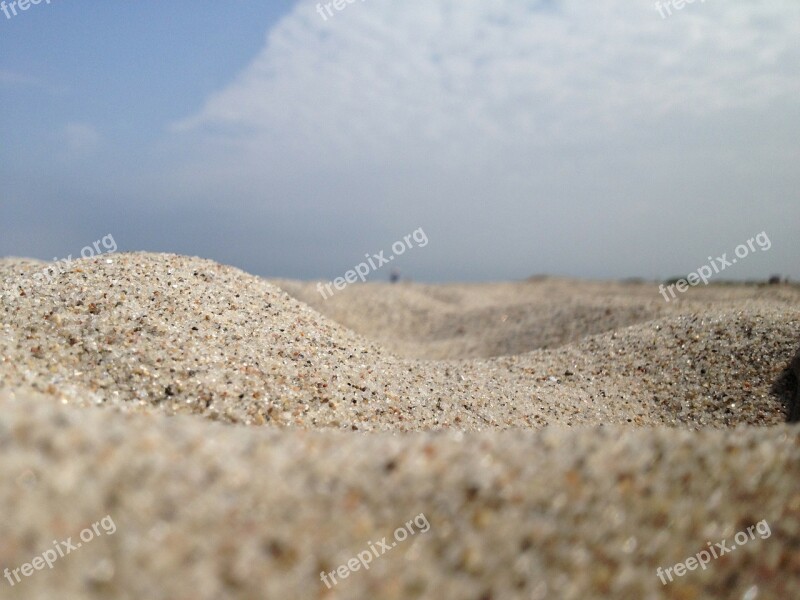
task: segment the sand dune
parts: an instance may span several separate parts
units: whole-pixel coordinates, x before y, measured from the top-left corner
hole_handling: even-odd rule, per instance
[[[108,514],[113,516],[119,531],[4,590],[9,597],[162,598],[336,597],[341,598],[528,598],[791,597],[800,591],[798,540],[800,529],[800,429],[785,422],[797,414],[797,377],[791,366],[800,346],[800,292],[795,286],[714,286],[693,290],[678,302],[665,303],[652,284],[582,282],[554,279],[479,285],[358,284],[324,301],[310,283],[265,280],[200,258],[134,252],[78,261],[72,269],[35,284],[32,278],[45,265],[20,259],[0,260],[2,330],[0,337],[0,445],[4,449],[2,513],[16,515],[0,531],[0,567],[19,567],[52,544]],[[771,525],[771,534],[664,586],[655,573],[762,519]],[[329,589],[319,578],[421,512],[431,527]]]
[[[589,335],[603,333],[665,316],[728,308],[734,311],[753,301],[763,301],[795,309],[800,303],[800,286],[717,285],[696,288],[674,300],[666,303],[654,283],[587,282],[557,278],[536,278],[528,281],[509,283],[429,285],[411,283],[351,285],[324,300],[315,283],[275,280],[280,287],[321,313],[405,357],[439,359],[485,357],[517,354],[543,348],[553,348],[577,341]]]

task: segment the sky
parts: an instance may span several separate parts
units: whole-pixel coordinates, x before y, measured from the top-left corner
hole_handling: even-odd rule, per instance
[[[421,228],[428,242],[408,250],[391,264],[404,277],[419,281],[473,281],[519,279],[542,274],[598,279],[640,277],[653,280],[685,275],[764,232],[771,243],[768,250],[758,246],[717,277],[728,279],[763,279],[774,273],[800,280],[800,4],[796,0],[700,1],[681,6],[644,0],[337,0],[337,4],[285,0],[173,1],[46,0],[6,17],[0,4],[0,254],[50,259],[77,256],[83,247],[111,233],[120,251],[172,252],[209,258],[262,276],[331,280]],[[370,272],[371,281],[387,280],[389,268]]]

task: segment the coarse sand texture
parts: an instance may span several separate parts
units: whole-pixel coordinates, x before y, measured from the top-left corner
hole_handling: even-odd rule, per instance
[[[201,258],[131,252],[76,261],[65,273],[34,279],[46,264],[18,258],[0,259],[0,477],[0,571],[0,598],[23,599],[434,598],[438,599],[733,598],[800,599],[800,289],[795,286],[716,285],[693,289],[678,301],[666,303],[653,283],[583,282],[552,278],[497,284],[358,284],[323,300],[313,282],[267,280]],[[698,567],[689,559],[725,540],[729,551]],[[429,526],[398,539],[395,532],[422,514]],[[385,538],[388,545],[365,565],[355,558]],[[47,565],[45,560],[70,537],[75,547]],[[115,531],[97,526],[107,515]]]

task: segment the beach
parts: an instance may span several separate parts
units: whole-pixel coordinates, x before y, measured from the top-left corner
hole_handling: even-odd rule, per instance
[[[265,279],[209,260],[169,254],[117,253],[73,261],[68,270],[31,282],[46,264],[18,258],[0,259],[2,330],[0,334],[0,441],[4,484],[0,491],[0,540],[3,598],[379,598],[790,598],[800,594],[800,433],[797,421],[800,336],[800,286],[715,283],[695,288],[666,303],[655,282],[582,281],[550,277],[481,284],[357,283],[324,298],[314,282]],[[26,576],[21,566],[109,515],[115,533],[96,528],[92,541]],[[723,541],[739,546],[697,568],[688,559]],[[429,526],[399,541],[396,531],[421,514]],[[388,552],[369,549],[381,538],[397,542]],[[368,549],[371,562],[351,562]]]

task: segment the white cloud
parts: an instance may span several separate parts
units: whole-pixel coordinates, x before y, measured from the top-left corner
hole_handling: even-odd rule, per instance
[[[11,86],[36,86],[41,85],[37,79],[33,77],[5,69],[0,69],[0,85]]]
[[[101,137],[98,131],[90,124],[73,122],[65,125],[62,131],[64,141],[66,148],[71,155],[85,155],[94,152],[98,147],[101,141]]]
[[[13,88],[20,90],[31,88],[38,92],[43,92],[49,95],[57,96],[61,96],[68,92],[66,86],[49,81],[46,82],[30,75],[7,69],[0,68],[0,87]]]
[[[564,0],[371,0],[348,5],[324,22],[312,1],[302,2],[269,33],[263,50],[227,87],[207,98],[201,109],[172,126],[174,144],[194,158],[174,170],[176,196],[249,207],[266,205],[283,228],[316,214],[328,227],[355,228],[344,219],[334,224],[334,212],[358,216],[357,232],[419,226],[451,238],[442,247],[441,261],[508,261],[522,249],[570,272],[601,272],[602,264],[615,264],[627,274],[673,268],[655,232],[680,228],[697,243],[686,261],[706,252],[707,223],[730,232],[755,215],[778,222],[782,195],[792,187],[791,164],[798,158],[797,143],[774,133],[783,114],[796,115],[800,88],[800,5],[795,0],[695,2],[663,20],[652,2]],[[766,170],[750,161],[753,151],[779,159]],[[631,230],[643,247],[634,254],[630,247]],[[613,235],[608,258],[596,252]],[[743,207],[737,212],[719,210],[731,201]],[[768,177],[772,199],[762,193]],[[744,180],[730,179],[732,169]],[[786,131],[798,128],[794,118]]]
[[[731,108],[768,105],[776,99],[796,97],[800,91],[797,69],[800,9],[796,3],[775,0],[767,4],[695,3],[664,21],[650,2],[632,3],[628,0],[545,2],[454,0],[373,1],[353,4],[324,22],[315,10],[316,2],[303,2],[272,32],[263,51],[229,87],[211,97],[200,112],[181,122],[177,129],[212,132],[239,141],[248,152],[270,140],[266,152],[280,139],[280,155],[308,152],[309,148],[351,159],[382,153],[413,153],[423,147],[460,159],[480,148],[519,150],[534,144],[570,143],[576,136],[596,138],[619,129],[638,119],[675,114],[701,116]]]

